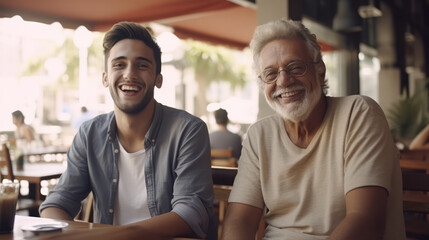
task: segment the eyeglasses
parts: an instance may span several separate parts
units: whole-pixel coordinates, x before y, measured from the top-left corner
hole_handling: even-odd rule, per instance
[[[264,70],[258,77],[264,82],[268,84],[274,83],[277,79],[281,71],[285,71],[289,77],[297,77],[304,76],[306,73],[308,69],[308,65],[311,64],[316,64],[319,62],[310,62],[296,61],[292,61],[292,62],[286,65],[285,67],[277,69],[275,68],[269,68]]]

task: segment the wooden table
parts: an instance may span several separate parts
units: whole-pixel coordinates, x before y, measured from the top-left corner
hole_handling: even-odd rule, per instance
[[[41,218],[35,217],[22,216],[16,215],[14,229],[13,233],[5,234],[0,234],[0,240],[20,240],[27,239],[36,240],[40,240],[51,237],[54,239],[61,239],[61,235],[70,234],[77,234],[81,233],[85,231],[106,229],[112,231],[115,227],[115,226],[104,224],[89,223],[85,222],[68,221],[60,220],[63,222],[67,222],[69,225],[60,231],[47,233],[44,233],[37,235],[31,232],[23,231],[21,229],[22,226],[30,225],[35,224],[41,224],[52,221],[52,219]],[[191,239],[196,240],[193,238],[167,238],[165,239],[178,240],[186,240]],[[142,238],[145,239],[153,239],[151,238]],[[115,230],[116,233],[119,232]],[[69,239],[74,239],[73,237]],[[82,239],[87,239],[86,237]]]
[[[429,174],[429,161],[417,160],[411,159],[413,160],[408,159],[400,158],[400,167],[403,169],[407,169],[422,170],[426,171],[427,174]]]
[[[36,217],[22,216],[16,215],[15,218],[14,230],[13,233],[7,234],[0,234],[0,240],[18,240],[30,238],[31,239],[38,239],[36,238],[32,238],[35,234],[31,232],[23,232],[20,227],[33,224],[42,224],[52,220],[53,219],[48,219]],[[98,224],[81,222],[67,221],[63,221],[69,223],[69,225],[61,231],[66,232],[70,232],[75,231],[81,229],[90,229],[107,227],[111,227],[111,225]],[[44,233],[39,235],[41,236],[49,233]]]
[[[14,174],[15,179],[20,180],[26,180],[31,184],[35,184],[35,200],[41,200],[41,192],[40,194],[41,181],[59,178],[66,169],[66,165],[62,163],[28,163],[24,165],[24,170],[18,170],[14,169]]]
[[[60,147],[48,146],[50,147],[45,147],[34,149],[27,150],[24,154],[27,161],[31,163],[40,162],[66,162],[67,158],[67,152],[69,148],[67,147]]]
[[[29,150],[25,152],[25,154],[26,156],[35,155],[56,154],[63,154],[68,152],[69,147],[63,147],[47,146],[49,147],[45,147],[34,149]]]

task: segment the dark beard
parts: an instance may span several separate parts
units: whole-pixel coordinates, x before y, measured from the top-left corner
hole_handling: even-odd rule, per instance
[[[115,104],[118,108],[118,109],[127,114],[134,115],[138,114],[139,113],[144,110],[151,100],[153,99],[154,95],[154,85],[149,86],[149,87],[148,91],[140,103],[135,106],[131,108],[125,108],[116,103],[116,99],[114,97],[113,99],[115,103]],[[109,89],[111,92],[111,96],[114,96],[111,89]]]
[[[150,86],[149,90],[140,103],[133,108],[129,109],[121,109],[123,112],[132,115],[136,115],[145,109],[146,107],[153,98],[154,96],[154,86]]]

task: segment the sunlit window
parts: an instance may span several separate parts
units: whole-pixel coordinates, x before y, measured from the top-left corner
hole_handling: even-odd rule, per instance
[[[369,53],[362,52],[359,53],[359,64],[360,90],[360,94],[368,96],[377,101],[379,97],[378,93],[379,89],[379,77],[378,79],[380,68],[380,63],[378,58],[374,57]]]

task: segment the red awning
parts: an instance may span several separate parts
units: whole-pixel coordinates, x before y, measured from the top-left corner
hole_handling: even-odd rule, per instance
[[[142,23],[156,22],[173,27],[178,38],[190,38],[228,46],[238,48],[246,47],[249,43],[257,23],[257,15],[255,9],[241,6],[226,0],[120,0],[40,0],[36,1],[20,0],[0,0],[0,17],[11,17],[18,14],[25,20],[43,22],[49,24],[56,21],[60,22],[65,28],[76,28],[81,24],[91,30],[100,31],[106,31],[114,24],[120,21],[130,21]]]

